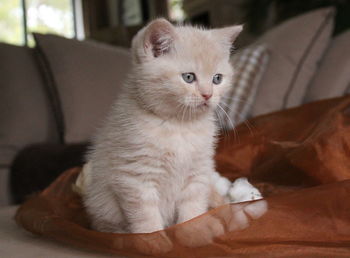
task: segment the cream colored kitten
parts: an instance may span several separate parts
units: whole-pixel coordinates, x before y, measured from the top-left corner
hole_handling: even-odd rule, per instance
[[[243,28],[239,25],[220,29],[206,30],[188,26],[176,27],[163,19],[157,19],[141,30],[132,41],[133,70],[103,127],[94,139],[93,146],[87,158],[88,163],[84,170],[88,178],[83,200],[92,221],[92,226],[97,230],[111,232],[130,232],[134,233],[159,231],[170,225],[188,220],[205,212],[218,195],[213,190],[211,179],[215,170],[213,158],[217,131],[213,113],[222,96],[230,86],[233,73],[229,60],[231,44]]]

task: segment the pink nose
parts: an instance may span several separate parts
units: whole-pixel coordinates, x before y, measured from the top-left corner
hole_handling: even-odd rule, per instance
[[[201,94],[204,99],[207,100],[211,98],[212,96],[212,94]]]

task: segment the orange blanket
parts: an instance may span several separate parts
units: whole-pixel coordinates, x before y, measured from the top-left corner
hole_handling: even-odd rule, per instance
[[[238,177],[247,176],[262,192],[266,198],[262,200],[221,206],[187,222],[173,226],[163,231],[147,234],[117,234],[97,232],[89,229],[87,218],[78,196],[70,189],[80,170],[76,168],[67,171],[45,190],[22,205],[16,215],[16,222],[31,232],[78,247],[114,254],[137,257],[149,256],[164,257],[342,257],[350,257],[350,96],[308,104],[297,108],[258,117],[251,120],[249,126],[242,124],[234,131],[223,136],[218,147],[216,158],[218,171],[232,180]],[[263,211],[258,214],[254,211],[260,207]]]

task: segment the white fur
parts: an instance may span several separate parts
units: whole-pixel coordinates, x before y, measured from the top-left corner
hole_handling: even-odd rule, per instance
[[[223,197],[228,196],[228,193],[232,184],[228,179],[219,175],[220,174],[216,172],[211,175],[211,181],[215,188],[218,193]]]
[[[255,200],[262,199],[262,195],[259,190],[252,185],[248,182],[247,178],[243,177],[237,179],[232,183],[226,178],[220,175],[220,174],[216,172],[211,175],[211,181],[214,186],[216,191],[223,197],[227,197],[230,202],[235,203]]]
[[[116,232],[153,232],[173,224],[188,220],[207,211],[212,188],[210,178],[215,173],[213,157],[216,139],[216,127],[213,113],[222,96],[231,84],[232,68],[228,61],[231,43],[241,30],[240,26],[214,30],[205,30],[188,27],[175,27],[163,19],[158,19],[139,32],[133,40],[132,49],[134,64],[133,70],[119,97],[115,103],[105,123],[94,138],[92,147],[87,159],[88,163],[84,170],[89,174],[79,183],[84,185],[83,199],[94,228],[101,231]],[[198,79],[191,84],[185,83],[180,74],[193,71]],[[213,86],[212,77],[217,73],[223,74],[222,84]],[[202,94],[209,94],[213,95],[207,102],[203,99]]]
[[[252,185],[248,182],[247,178],[242,177],[235,180],[232,185],[228,193],[230,199],[232,203],[241,202],[254,200],[263,199],[262,195],[259,190]]]

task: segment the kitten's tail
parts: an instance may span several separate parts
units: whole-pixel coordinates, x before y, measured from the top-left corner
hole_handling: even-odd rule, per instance
[[[73,191],[77,193],[81,196],[83,196],[86,191],[86,188],[89,183],[90,183],[91,179],[91,166],[90,162],[84,165],[76,180],[76,181],[72,186]]]

